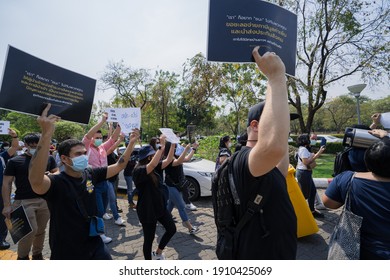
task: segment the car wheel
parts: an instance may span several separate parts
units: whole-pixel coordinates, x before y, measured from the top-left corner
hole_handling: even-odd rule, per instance
[[[190,177],[186,177],[186,178],[190,183],[190,185],[188,187],[189,200],[191,201],[195,201],[199,199],[200,195],[200,187],[197,181],[194,179]]]

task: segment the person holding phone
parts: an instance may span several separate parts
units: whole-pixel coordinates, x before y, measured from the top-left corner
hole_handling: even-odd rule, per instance
[[[325,149],[325,145],[322,145],[323,142],[321,140],[321,147],[317,153],[315,154],[311,152],[311,142],[309,134],[301,134],[297,139],[298,151],[296,155],[297,158],[296,177],[300,186],[305,199],[309,199],[308,200],[309,207],[312,213],[315,218],[322,218],[325,216],[321,212],[315,209],[315,204],[316,188],[312,176],[312,171],[316,165],[315,160],[321,156]]]

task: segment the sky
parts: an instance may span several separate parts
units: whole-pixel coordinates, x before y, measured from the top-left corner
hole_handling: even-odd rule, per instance
[[[159,69],[173,71],[181,75],[182,66],[185,61],[200,52],[206,55],[208,27],[208,0],[50,0],[0,0],[0,60],[1,76],[4,68],[8,44],[12,46],[51,63],[98,80],[109,62],[118,62],[123,60],[125,64],[134,68],[143,68],[153,70]],[[342,84],[336,85],[328,89],[329,96],[334,97],[348,92],[346,87],[360,82],[357,76],[349,79]],[[384,86],[373,88],[368,86],[362,93],[374,99],[382,98],[389,95],[389,90]],[[103,92],[96,89],[95,100],[107,100],[112,96],[112,92]]]

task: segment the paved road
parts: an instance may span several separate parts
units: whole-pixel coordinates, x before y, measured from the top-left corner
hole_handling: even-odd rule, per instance
[[[189,212],[189,218],[194,225],[200,226],[201,230],[196,236],[189,235],[186,229],[182,226],[181,222],[176,223],[177,228],[177,232],[164,251],[167,259],[176,260],[216,260],[215,250],[216,232],[213,216],[212,202],[210,198],[203,198],[195,203],[198,207],[198,211]],[[116,226],[112,220],[106,222],[106,226],[107,236],[112,237],[113,241],[108,246],[114,259],[119,260],[130,260],[134,259],[139,260],[143,259],[142,249],[143,239],[142,228],[138,220],[136,212],[127,208],[127,200],[123,197],[118,199],[119,207],[123,209],[122,217],[127,223],[127,227],[122,227]],[[322,260],[326,259],[328,242],[331,233],[337,220],[340,210],[332,211],[324,210],[325,218],[316,220],[320,229],[318,233],[298,239],[298,245],[297,260]],[[0,260],[16,259],[16,245],[12,245],[10,250],[0,251]],[[45,246],[43,254],[46,259],[50,259],[50,250],[48,244],[48,237],[45,241]],[[156,233],[158,241],[164,232],[163,227],[158,226]],[[175,208],[172,214],[180,221],[179,215]],[[6,240],[12,244],[9,235]],[[319,189],[321,195],[325,189]],[[157,247],[156,240],[153,248]]]

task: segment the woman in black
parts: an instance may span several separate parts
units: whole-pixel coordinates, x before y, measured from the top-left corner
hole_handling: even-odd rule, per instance
[[[226,136],[220,138],[219,151],[216,161],[216,165],[215,170],[216,170],[221,166],[224,161],[232,155],[232,153],[230,149],[232,144],[231,141],[230,136],[226,135]]]
[[[162,139],[160,148],[156,151],[149,145],[141,148],[139,152],[139,161],[133,172],[133,179],[138,191],[137,213],[143,229],[144,237],[143,251],[145,260],[156,259],[161,260],[165,259],[162,251],[175,233],[176,227],[171,215],[167,210],[162,188],[162,179],[159,174],[161,169],[164,169],[171,162],[173,158],[168,156],[165,160],[160,161],[165,149],[165,141]],[[163,235],[156,251],[152,253],[152,246],[155,235],[157,221],[164,226],[166,231]],[[170,153],[173,157],[173,152]]]

